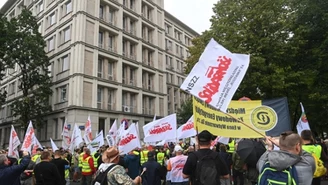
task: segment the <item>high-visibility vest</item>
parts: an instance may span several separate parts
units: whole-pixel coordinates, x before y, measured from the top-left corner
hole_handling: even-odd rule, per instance
[[[142,165],[146,162],[148,161],[148,152],[150,151],[146,150],[144,150],[140,152],[140,164]]]
[[[313,153],[317,156],[316,157],[320,159],[321,155],[322,147],[319,145],[302,145],[302,149],[307,152],[311,154]]]
[[[41,155],[39,154],[35,154],[32,158],[31,160],[34,162],[35,162],[39,159]]]
[[[65,169],[65,179],[68,179],[69,177],[69,168],[67,169]],[[69,164],[69,162],[65,157],[65,159]]]
[[[99,154],[98,157],[95,157],[95,153],[96,154],[95,152],[92,156],[92,157],[94,161],[94,167],[97,168],[98,167],[98,163],[97,162],[100,156]]]
[[[90,166],[88,162],[91,157],[91,156],[86,157],[88,158],[82,159],[82,173],[88,173],[92,172],[92,168],[91,170]]]
[[[83,167],[82,164],[82,163],[84,152],[82,152],[79,156],[79,163],[78,165],[81,169]]]
[[[233,153],[235,150],[235,141],[233,140],[228,144],[229,148],[228,152],[231,153]]]
[[[165,152],[158,152],[157,155],[157,162],[161,165],[163,165],[164,161],[165,154],[163,153]]]

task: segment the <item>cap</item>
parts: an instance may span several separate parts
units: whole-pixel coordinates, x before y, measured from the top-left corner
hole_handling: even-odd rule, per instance
[[[182,147],[180,145],[176,145],[174,148],[175,153],[176,152],[181,151],[183,151]]]
[[[209,131],[205,130],[201,132],[198,134],[198,140],[201,142],[208,142],[212,140],[212,135]]]
[[[43,151],[42,148],[37,148],[36,151]]]
[[[154,157],[154,153],[152,152],[148,152],[147,157],[149,158],[153,158]]]

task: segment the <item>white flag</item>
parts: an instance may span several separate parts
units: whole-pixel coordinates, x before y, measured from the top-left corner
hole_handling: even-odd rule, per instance
[[[153,121],[157,120],[156,119],[156,113],[153,118]]]
[[[217,142],[220,143],[227,145],[228,145],[230,138],[228,137],[224,137],[220,136]]]
[[[23,151],[28,151],[30,154],[32,150],[32,146],[34,142],[34,137],[35,135],[33,126],[31,120],[30,122],[27,129],[24,139],[21,149]]]
[[[103,130],[101,130],[93,140],[88,146],[89,150],[90,148],[91,153],[92,153],[96,151],[101,147],[99,146],[103,146],[104,144],[104,139]]]
[[[52,139],[51,137],[50,140],[53,152],[54,151],[59,150],[58,148]]]
[[[34,134],[34,138],[33,145],[32,154],[38,153],[37,152],[36,150],[39,148],[43,149],[43,148],[39,141]]]
[[[79,143],[80,145],[83,141],[81,134],[81,131],[75,123],[74,127],[71,140],[70,151],[73,152],[76,147],[79,147]]]
[[[234,94],[242,80],[248,68],[250,59],[249,55],[238,54],[234,54],[229,51],[219,44],[212,38],[206,47],[199,60],[193,68],[183,83],[180,88],[188,92],[198,98],[202,100],[225,113]]]
[[[300,118],[298,122],[296,128],[297,126],[297,131],[299,135],[300,135],[303,130],[311,130],[306,116],[304,108],[301,102],[300,104],[302,113]]]
[[[92,133],[91,120],[89,115],[88,118],[88,119],[85,125],[84,137],[83,137],[86,144],[89,144],[92,140]]]
[[[191,137],[196,135],[197,133],[195,128],[194,127],[194,123],[193,116],[191,116],[188,121],[177,129],[177,139],[182,139]]]
[[[139,126],[138,122],[135,124],[138,136],[140,138]]]
[[[118,147],[121,154],[126,154],[135,149],[136,148],[141,148],[140,141],[140,140],[137,134],[136,127],[134,123],[132,123],[128,129],[123,132],[119,141]]]
[[[107,135],[106,136],[106,140],[109,146],[116,146],[117,142],[117,134],[118,130],[117,128],[117,124],[116,120],[115,120],[110,129]]]
[[[9,141],[8,157],[9,156],[10,156],[14,157],[19,158],[19,157],[18,153],[17,148],[21,143],[19,139],[16,131],[15,130],[13,125],[12,124],[11,129]]]
[[[71,140],[68,127],[67,120],[65,120],[65,121],[62,132],[62,146],[64,149],[68,149],[70,146]]]
[[[165,137],[165,140],[176,139],[176,126],[177,128],[176,114],[172,114],[170,115],[158,120],[156,120],[147,124],[143,126],[144,136],[145,134],[144,141],[145,142],[153,142],[162,141]]]

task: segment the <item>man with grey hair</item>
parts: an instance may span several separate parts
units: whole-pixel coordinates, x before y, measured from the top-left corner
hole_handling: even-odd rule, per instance
[[[9,166],[9,162],[10,163],[6,155],[4,154],[0,154],[0,180],[1,184],[16,185],[20,184],[20,176],[24,171],[27,167],[31,160],[30,156],[29,156],[28,152],[24,151],[23,154],[23,158],[20,163],[21,164],[17,165]]]

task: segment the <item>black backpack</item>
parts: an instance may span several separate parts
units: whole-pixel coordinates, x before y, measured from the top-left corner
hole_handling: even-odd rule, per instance
[[[217,158],[219,154],[216,152],[211,152],[211,153],[204,156],[199,156],[201,155],[197,152],[194,152],[197,158],[196,170],[195,179],[195,184],[198,185],[216,185],[220,183],[218,179],[219,174],[217,169],[216,162],[216,158]]]
[[[114,164],[110,166],[104,171],[103,172],[99,172],[99,174],[97,174],[96,178],[93,180],[91,184],[94,185],[105,185],[109,184],[107,182],[107,174],[111,169],[117,165],[118,164]]]

